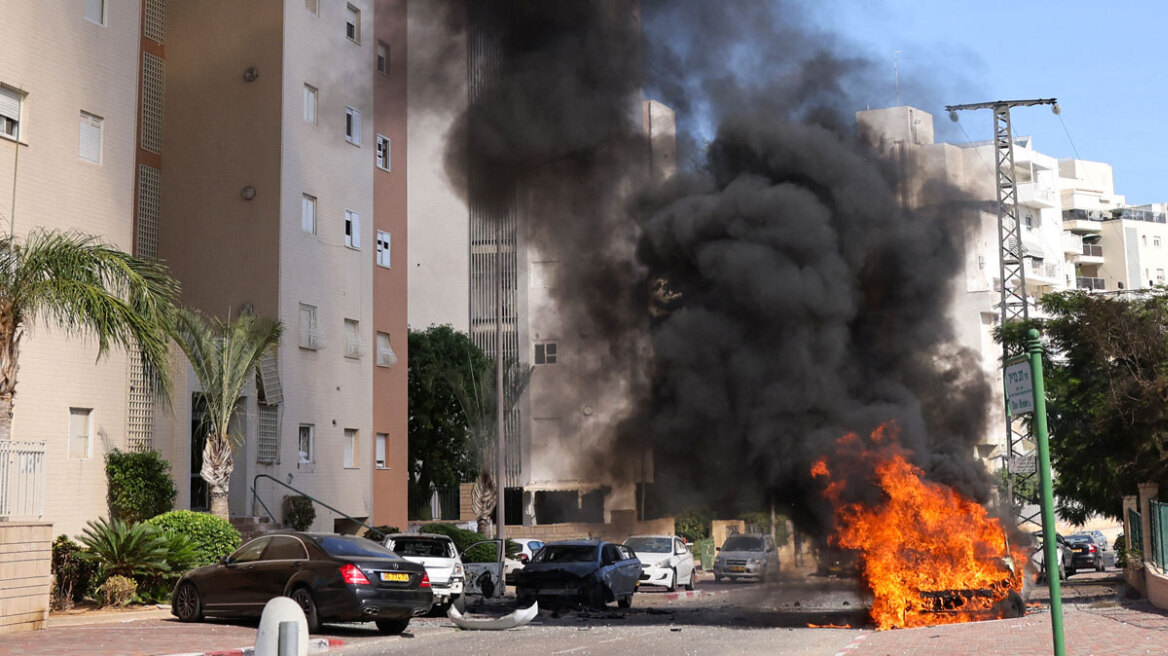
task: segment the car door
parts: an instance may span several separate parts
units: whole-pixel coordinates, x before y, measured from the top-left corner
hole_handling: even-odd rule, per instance
[[[642,569],[640,561],[632,550],[632,549],[623,545],[615,545],[620,557],[619,567],[624,584],[629,594],[635,592]]]
[[[506,588],[501,583],[503,579],[502,565],[499,561],[500,540],[487,540],[474,543],[460,554],[462,560],[466,578],[464,585],[464,595],[481,595],[485,597],[502,597]],[[491,557],[490,562],[469,562],[468,553],[473,558],[477,559],[480,554]]]
[[[200,589],[205,606],[210,610],[223,610],[233,612],[246,612],[254,600],[254,570],[270,540],[270,536],[263,536],[245,544],[227,557],[225,561],[216,566],[216,571]]]
[[[287,535],[272,535],[260,559],[250,568],[255,581],[252,598],[248,600],[250,608],[258,613],[270,599],[284,594],[288,581],[309,560],[306,548],[299,538]]]
[[[673,542],[674,548],[674,554],[677,560],[677,576],[680,581],[693,582],[694,562],[692,553],[684,542],[678,538],[674,538]]]

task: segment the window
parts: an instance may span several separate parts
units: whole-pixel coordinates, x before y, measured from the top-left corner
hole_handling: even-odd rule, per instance
[[[1165,282],[1165,270],[1162,268],[1158,268],[1156,271],[1156,283],[1161,284]]]
[[[319,349],[323,347],[323,337],[318,330],[317,315],[317,306],[300,303],[299,308],[300,332],[300,341],[299,346],[306,349],[315,350]]]
[[[314,425],[310,424],[300,424],[298,431],[298,464],[308,464],[314,462]]]
[[[363,355],[364,345],[360,332],[359,321],[352,319],[344,319],[345,339],[345,349],[344,356],[348,358],[359,358]]]
[[[101,164],[102,148],[102,118],[83,111],[80,114],[79,153],[80,159],[97,164]]]
[[[269,543],[263,553],[262,560],[266,561],[289,560],[298,560],[307,559],[308,555],[304,546],[299,539],[289,536],[271,536]]]
[[[344,429],[344,468],[354,468],[358,467],[359,440],[359,432],[355,429]]]
[[[384,433],[376,433],[375,460],[375,465],[377,469],[388,469],[386,457],[387,449],[387,442],[388,436]]]
[[[387,171],[391,171],[391,142],[389,138],[379,134],[377,136],[377,143],[376,166],[381,169]]]
[[[553,364],[557,362],[557,344],[553,342],[535,344],[534,359],[535,364]]]
[[[376,261],[377,265],[386,268],[391,268],[391,234],[385,231],[377,230],[377,248]]]
[[[376,345],[377,349],[376,356],[376,365],[380,367],[393,367],[398,361],[397,357],[391,346],[391,338],[388,333],[378,332],[376,335]]]
[[[346,141],[359,146],[361,142],[361,116],[360,111],[350,107],[346,107]]]
[[[302,197],[302,231],[308,234],[316,234],[316,198],[305,193]]]
[[[257,454],[257,462],[263,464],[272,464],[278,462],[278,406],[269,404],[260,403],[256,405],[258,409]]]
[[[350,248],[360,250],[360,215],[356,212],[349,210],[345,210],[345,245]]]
[[[1158,236],[1154,236],[1153,239],[1153,244],[1156,248],[1161,246],[1161,238]]]
[[[23,94],[11,88],[0,86],[0,135],[19,140],[20,136],[19,125],[20,127]]]
[[[92,427],[92,409],[84,408],[70,408],[69,432],[67,449],[69,458],[76,459],[88,459],[90,455],[90,450]]]
[[[90,21],[99,25],[105,25],[106,13],[105,0],[85,0],[85,18]]]
[[[388,76],[389,74],[389,46],[385,42],[379,41],[377,45],[376,55],[377,59],[376,61],[377,71],[382,74]]]
[[[357,43],[360,43],[360,10],[349,3],[346,7],[346,37]]]
[[[305,122],[311,124],[315,125],[317,121],[317,112],[318,92],[316,88],[305,83],[304,90],[304,105],[303,109]]]

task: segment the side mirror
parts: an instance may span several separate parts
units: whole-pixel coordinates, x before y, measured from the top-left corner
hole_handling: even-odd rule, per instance
[[[230,556],[228,555],[220,556],[219,563],[226,566],[231,564]]]
[[[721,551],[721,547],[715,547],[715,550],[716,552]]]

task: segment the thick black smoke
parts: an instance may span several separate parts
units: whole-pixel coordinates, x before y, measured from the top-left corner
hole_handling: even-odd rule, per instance
[[[808,469],[841,435],[896,421],[903,441],[933,478],[985,500],[989,489],[984,472],[972,459],[991,395],[975,356],[956,348],[947,315],[955,278],[963,267],[965,239],[976,217],[958,191],[938,182],[918,181],[908,198],[896,165],[856,136],[854,112],[871,103],[870,64],[829,35],[805,28],[800,5],[783,2],[644,1],[577,0],[567,3],[475,0],[466,16],[469,47],[489,54],[490,65],[472,75],[471,105],[451,135],[448,162],[451,178],[475,201],[500,214],[519,208],[531,245],[561,261],[556,299],[562,320],[599,347],[562,396],[591,396],[620,377],[633,402],[631,411],[585,464],[616,476],[637,474],[637,447],[652,446],[657,486],[684,500],[734,511],[776,497],[808,528],[821,527],[825,517]],[[648,147],[638,103],[643,89],[677,110],[680,119],[713,125],[707,145],[700,130],[678,135],[688,166],[664,184],[647,175]]]

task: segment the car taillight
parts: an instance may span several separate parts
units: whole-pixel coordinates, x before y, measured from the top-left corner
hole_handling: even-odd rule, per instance
[[[428,573],[424,572],[420,583],[418,588],[431,588],[431,583],[429,578]]]
[[[371,583],[356,565],[350,563],[342,566],[339,569],[341,575],[344,583],[348,584],[367,585]]]
[[[1096,551],[1096,546],[1094,545],[1089,545],[1089,552],[1091,553],[1095,553]]]
[[[519,554],[519,559],[522,563],[526,564],[528,562],[529,558],[527,554]]]

